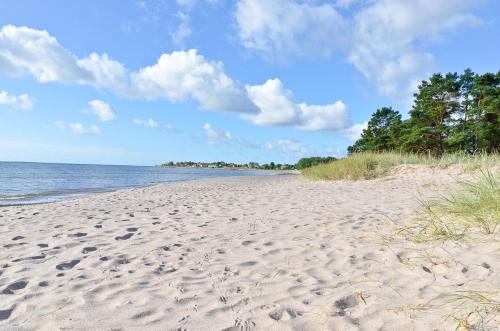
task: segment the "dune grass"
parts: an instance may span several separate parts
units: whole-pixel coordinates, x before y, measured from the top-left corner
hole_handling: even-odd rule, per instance
[[[500,314],[500,290],[496,290],[489,292],[478,290],[463,290],[444,297],[446,301],[445,304],[453,306],[455,312],[447,317],[452,319],[456,322],[457,330],[493,330],[495,321]]]
[[[302,170],[302,173],[306,178],[314,180],[337,180],[344,179],[348,180],[371,179],[387,175],[392,167],[405,164],[420,164],[445,168],[452,165],[462,166],[464,170],[474,170],[489,167],[500,164],[500,154],[486,154],[480,153],[472,155],[461,153],[446,154],[440,157],[434,157],[429,155],[419,154],[407,154],[395,152],[364,152],[354,154],[336,161],[307,168]]]
[[[498,172],[494,174],[487,170],[481,172],[481,176],[478,180],[463,182],[454,190],[440,197],[426,200],[421,202],[423,208],[419,219],[413,229],[414,235],[414,239],[419,242],[423,242],[437,240],[459,240],[471,232],[480,233],[484,235],[489,235],[497,233],[500,229],[500,177]]]

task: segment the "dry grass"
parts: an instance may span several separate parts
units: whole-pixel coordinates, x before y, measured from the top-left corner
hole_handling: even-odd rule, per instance
[[[402,232],[406,231],[406,237],[411,236],[416,242],[426,242],[438,240],[459,240],[472,233],[477,233],[483,236],[496,234],[500,228],[500,177],[498,173],[494,174],[487,170],[481,172],[481,176],[479,180],[473,181],[462,182],[458,188],[438,198],[426,200],[421,202],[423,208],[419,218],[416,224],[403,230]]]
[[[460,291],[446,297],[444,304],[453,306],[453,313],[446,318],[454,320],[457,326],[456,330],[496,330],[496,326],[499,321],[498,319],[500,315],[500,293],[498,290],[489,292],[474,290],[463,290],[465,291]]]
[[[392,167],[407,164],[420,164],[445,168],[453,165],[457,165],[468,171],[484,168],[489,168],[500,163],[500,154],[484,154],[480,153],[473,155],[462,153],[446,154],[438,158],[427,155],[417,154],[406,154],[394,152],[364,152],[355,154],[327,164],[322,164],[302,170],[302,174],[307,178],[314,180],[336,180],[345,179],[349,180],[366,179],[372,179],[386,175]]]

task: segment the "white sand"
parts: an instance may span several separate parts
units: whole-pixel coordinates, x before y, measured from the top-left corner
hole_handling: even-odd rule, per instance
[[[411,244],[390,239],[395,226],[407,224],[415,215],[420,191],[441,190],[454,180],[444,170],[400,169],[399,174],[381,180],[349,182],[309,182],[296,175],[212,179],[161,185],[94,195],[56,203],[26,206],[0,207],[0,330],[224,330],[454,330],[457,323],[451,318],[444,319],[453,310],[440,306],[447,294],[464,289],[489,289],[500,284],[499,246],[464,242],[432,246]]]

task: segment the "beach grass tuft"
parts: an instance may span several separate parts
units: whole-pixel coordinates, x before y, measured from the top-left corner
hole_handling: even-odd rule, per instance
[[[457,165],[467,171],[489,168],[500,163],[500,154],[494,154],[478,153],[473,155],[462,153],[444,154],[443,156],[437,157],[425,154],[410,154],[394,152],[363,152],[353,154],[347,157],[332,162],[311,167],[302,170],[302,173],[306,178],[314,180],[348,180],[371,179],[387,175],[391,168],[400,165],[407,165],[418,164],[446,168],[453,165]]]
[[[456,330],[493,330],[495,322],[500,314],[500,290],[495,290],[488,292],[480,290],[465,290],[456,292],[445,297],[445,304],[453,307],[454,312],[446,318],[452,318],[457,326]]]
[[[461,182],[458,188],[448,193],[437,198],[429,199],[421,202],[422,206],[422,213],[416,225],[417,230],[415,237],[416,241],[422,242],[436,240],[459,240],[471,232],[478,232],[484,235],[488,235],[495,234],[500,228],[500,177],[498,173],[494,174],[488,170],[483,170],[478,180]]]

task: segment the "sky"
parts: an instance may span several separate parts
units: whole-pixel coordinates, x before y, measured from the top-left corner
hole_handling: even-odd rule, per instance
[[[374,111],[383,106],[391,106],[406,116],[418,84],[435,72],[461,72],[467,67],[478,73],[498,71],[500,62],[500,2],[493,0],[337,0],[331,1],[299,0],[81,0],[2,0],[0,4],[0,160],[13,161],[153,165],[169,161],[205,161],[294,163],[303,156],[344,156],[347,147],[357,139]]]

